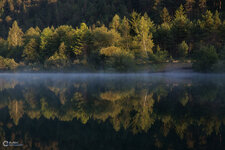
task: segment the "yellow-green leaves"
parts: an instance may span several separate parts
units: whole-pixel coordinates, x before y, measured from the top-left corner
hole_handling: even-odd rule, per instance
[[[14,21],[12,26],[9,30],[8,36],[8,40],[9,46],[15,47],[18,46],[22,46],[23,44],[23,37],[24,33],[22,31],[19,27],[17,23],[17,21]]]

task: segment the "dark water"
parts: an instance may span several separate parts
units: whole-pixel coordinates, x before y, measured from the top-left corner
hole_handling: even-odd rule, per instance
[[[214,75],[170,73],[171,74],[111,74],[17,74],[0,74],[0,141],[14,141],[24,145],[20,147],[10,147],[4,148],[1,144],[0,149],[34,149],[55,150],[59,149],[66,150],[152,150],[156,149],[169,150],[210,150],[225,149],[225,75]]]

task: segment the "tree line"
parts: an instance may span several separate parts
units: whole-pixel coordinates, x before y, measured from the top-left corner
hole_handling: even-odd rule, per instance
[[[114,0],[0,0],[0,35],[7,36],[7,31],[10,26],[14,20],[17,20],[21,26],[23,30],[27,30],[30,26],[38,26],[42,29],[48,26],[57,26],[65,24],[76,26],[81,22],[85,22],[89,25],[95,24],[97,20],[102,23],[107,24],[110,22],[113,15],[117,13],[120,16],[124,16],[128,17],[133,10],[142,13],[146,12],[152,18],[154,22],[159,23],[160,21],[160,13],[165,6],[171,14],[174,15],[176,11],[182,3],[188,15],[189,19],[196,19],[200,18],[202,13],[203,13],[207,10],[213,11],[218,10],[224,18],[225,7],[225,3],[221,0],[137,0],[120,0],[122,1]]]
[[[167,8],[163,8],[160,14],[159,23],[153,21],[147,13],[138,13],[134,11],[127,17],[123,16],[115,15],[107,26],[100,22],[89,26],[85,23],[81,23],[78,28],[68,25],[63,25],[56,27],[47,27],[42,30],[37,26],[29,28],[25,31],[21,29],[16,21],[14,21],[8,32],[8,38],[0,38],[0,60],[2,69],[13,69],[19,66],[31,67],[33,70],[48,69],[56,69],[75,68],[78,70],[82,68],[86,68],[90,70],[103,70],[124,71],[135,70],[144,66],[151,66],[151,64],[159,64],[178,59],[182,60],[187,58],[193,60],[193,67],[198,71],[203,71],[224,70],[225,46],[224,42],[225,24],[219,11],[211,12],[210,10],[206,10],[199,19],[195,20],[190,19],[186,6],[181,5],[175,12],[174,15],[170,14]]]

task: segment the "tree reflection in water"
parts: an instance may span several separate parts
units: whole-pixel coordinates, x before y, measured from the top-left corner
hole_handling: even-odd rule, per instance
[[[129,77],[123,76],[110,77],[96,76],[88,78],[79,76],[57,77],[42,77],[33,76],[29,77],[1,77],[0,82],[0,133],[1,141],[7,140],[11,141],[16,140],[25,145],[17,149],[106,149],[154,149],[158,148],[163,149],[219,149],[224,148],[225,101],[225,85],[222,77],[197,78],[193,77],[187,78],[177,78],[158,76],[143,76],[139,77],[133,76]]]

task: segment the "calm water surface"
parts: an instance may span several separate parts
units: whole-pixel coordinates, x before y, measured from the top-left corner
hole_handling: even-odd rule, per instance
[[[2,144],[3,141],[16,141],[24,145],[21,147],[7,147],[6,149],[14,149],[73,150],[162,150],[215,150],[225,149],[225,75],[213,75],[172,73],[162,74],[159,73],[155,74],[0,74],[0,149],[4,149]]]

